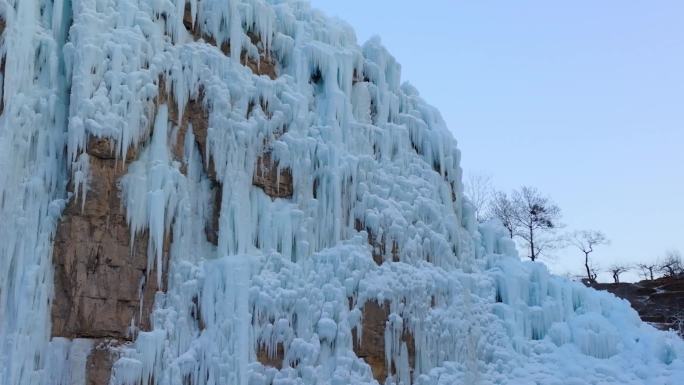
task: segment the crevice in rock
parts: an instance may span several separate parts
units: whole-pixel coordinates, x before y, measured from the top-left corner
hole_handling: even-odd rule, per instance
[[[391,241],[391,247],[389,255],[387,252],[387,245],[388,243],[387,238],[384,233],[379,240],[372,230],[364,225],[362,221],[357,218],[355,221],[355,229],[360,232],[365,230],[368,235],[368,242],[371,247],[373,260],[375,261],[377,265],[382,265],[385,261],[387,257],[390,257],[392,262],[400,262],[400,252],[398,243],[394,240]]]
[[[319,67],[316,67],[314,71],[311,73],[309,83],[317,85],[319,85],[322,83],[323,79],[322,73]]]
[[[213,203],[211,209],[211,214],[209,220],[205,225],[205,233],[208,241],[214,245],[218,245],[219,230],[220,220],[220,213],[222,204],[223,188],[222,184],[218,182],[214,182],[212,190]]]
[[[197,295],[192,298],[192,305],[191,312],[190,310],[191,315],[197,324],[198,328],[201,332],[203,330],[207,327],[206,326],[202,317],[201,307],[199,303],[199,298]]]
[[[353,72],[352,81],[352,85],[363,82],[369,82],[368,78],[367,78],[363,72],[364,71],[359,72],[358,69],[354,68]]]
[[[4,86],[5,76],[6,56],[3,55],[0,59],[0,73],[2,77],[2,82],[0,82],[0,116],[4,111],[5,106],[4,99]],[[0,37],[3,37],[6,26],[6,22],[2,16],[0,16]]]

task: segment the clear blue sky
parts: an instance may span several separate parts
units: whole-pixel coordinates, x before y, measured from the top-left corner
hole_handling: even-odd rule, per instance
[[[416,86],[427,101],[439,108],[463,151],[463,167],[466,172],[491,174],[496,187],[508,190],[524,184],[535,186],[553,198],[562,208],[567,229],[602,229],[613,242],[596,252],[595,259],[605,268],[615,261],[632,262],[656,258],[670,248],[684,249],[684,0],[571,0],[561,1],[535,0],[458,0],[410,1],[312,0],[312,4],[327,14],[348,21],[356,30],[360,44],[376,33],[402,65],[402,78]],[[572,248],[558,252],[555,260],[547,261],[557,273],[581,271],[580,257]]]

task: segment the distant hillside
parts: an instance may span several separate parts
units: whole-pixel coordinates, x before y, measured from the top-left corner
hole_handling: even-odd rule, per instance
[[[677,277],[666,277],[653,280],[645,280],[637,283],[601,284],[590,285],[596,289],[608,291],[621,298],[628,300],[643,320],[662,330],[676,330],[684,339],[684,275]]]

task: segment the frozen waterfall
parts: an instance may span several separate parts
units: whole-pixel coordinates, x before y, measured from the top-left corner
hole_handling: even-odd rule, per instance
[[[541,264],[520,262],[513,244],[496,224],[478,225],[462,190],[459,149],[437,110],[424,102],[411,84],[401,82],[401,67],[376,38],[360,46],[352,29],[297,0],[0,0],[2,75],[0,135],[0,385],[82,385],[88,383],[89,358],[98,342],[89,335],[53,335],[50,307],[60,294],[54,291],[53,242],[68,204],[79,214],[98,194],[96,166],[93,143],[107,144],[120,205],[129,233],[131,250],[142,241],[146,250],[141,288],[156,283],[147,327],[137,317],[129,321],[126,340],[113,345],[109,385],[234,385],[375,384],[379,379],[356,347],[367,340],[363,327],[371,302],[381,311],[381,349],[387,384],[646,384],[677,385],[684,379],[684,343],[673,333],[660,332],[642,322],[626,302],[552,275]]]

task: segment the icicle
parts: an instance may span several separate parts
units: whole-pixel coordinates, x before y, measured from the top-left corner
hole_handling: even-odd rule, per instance
[[[89,158],[86,153],[82,153],[74,164],[73,168],[74,188],[74,200],[78,201],[80,191],[81,201],[81,209],[83,212],[84,209],[88,187],[90,180],[90,171]]]

